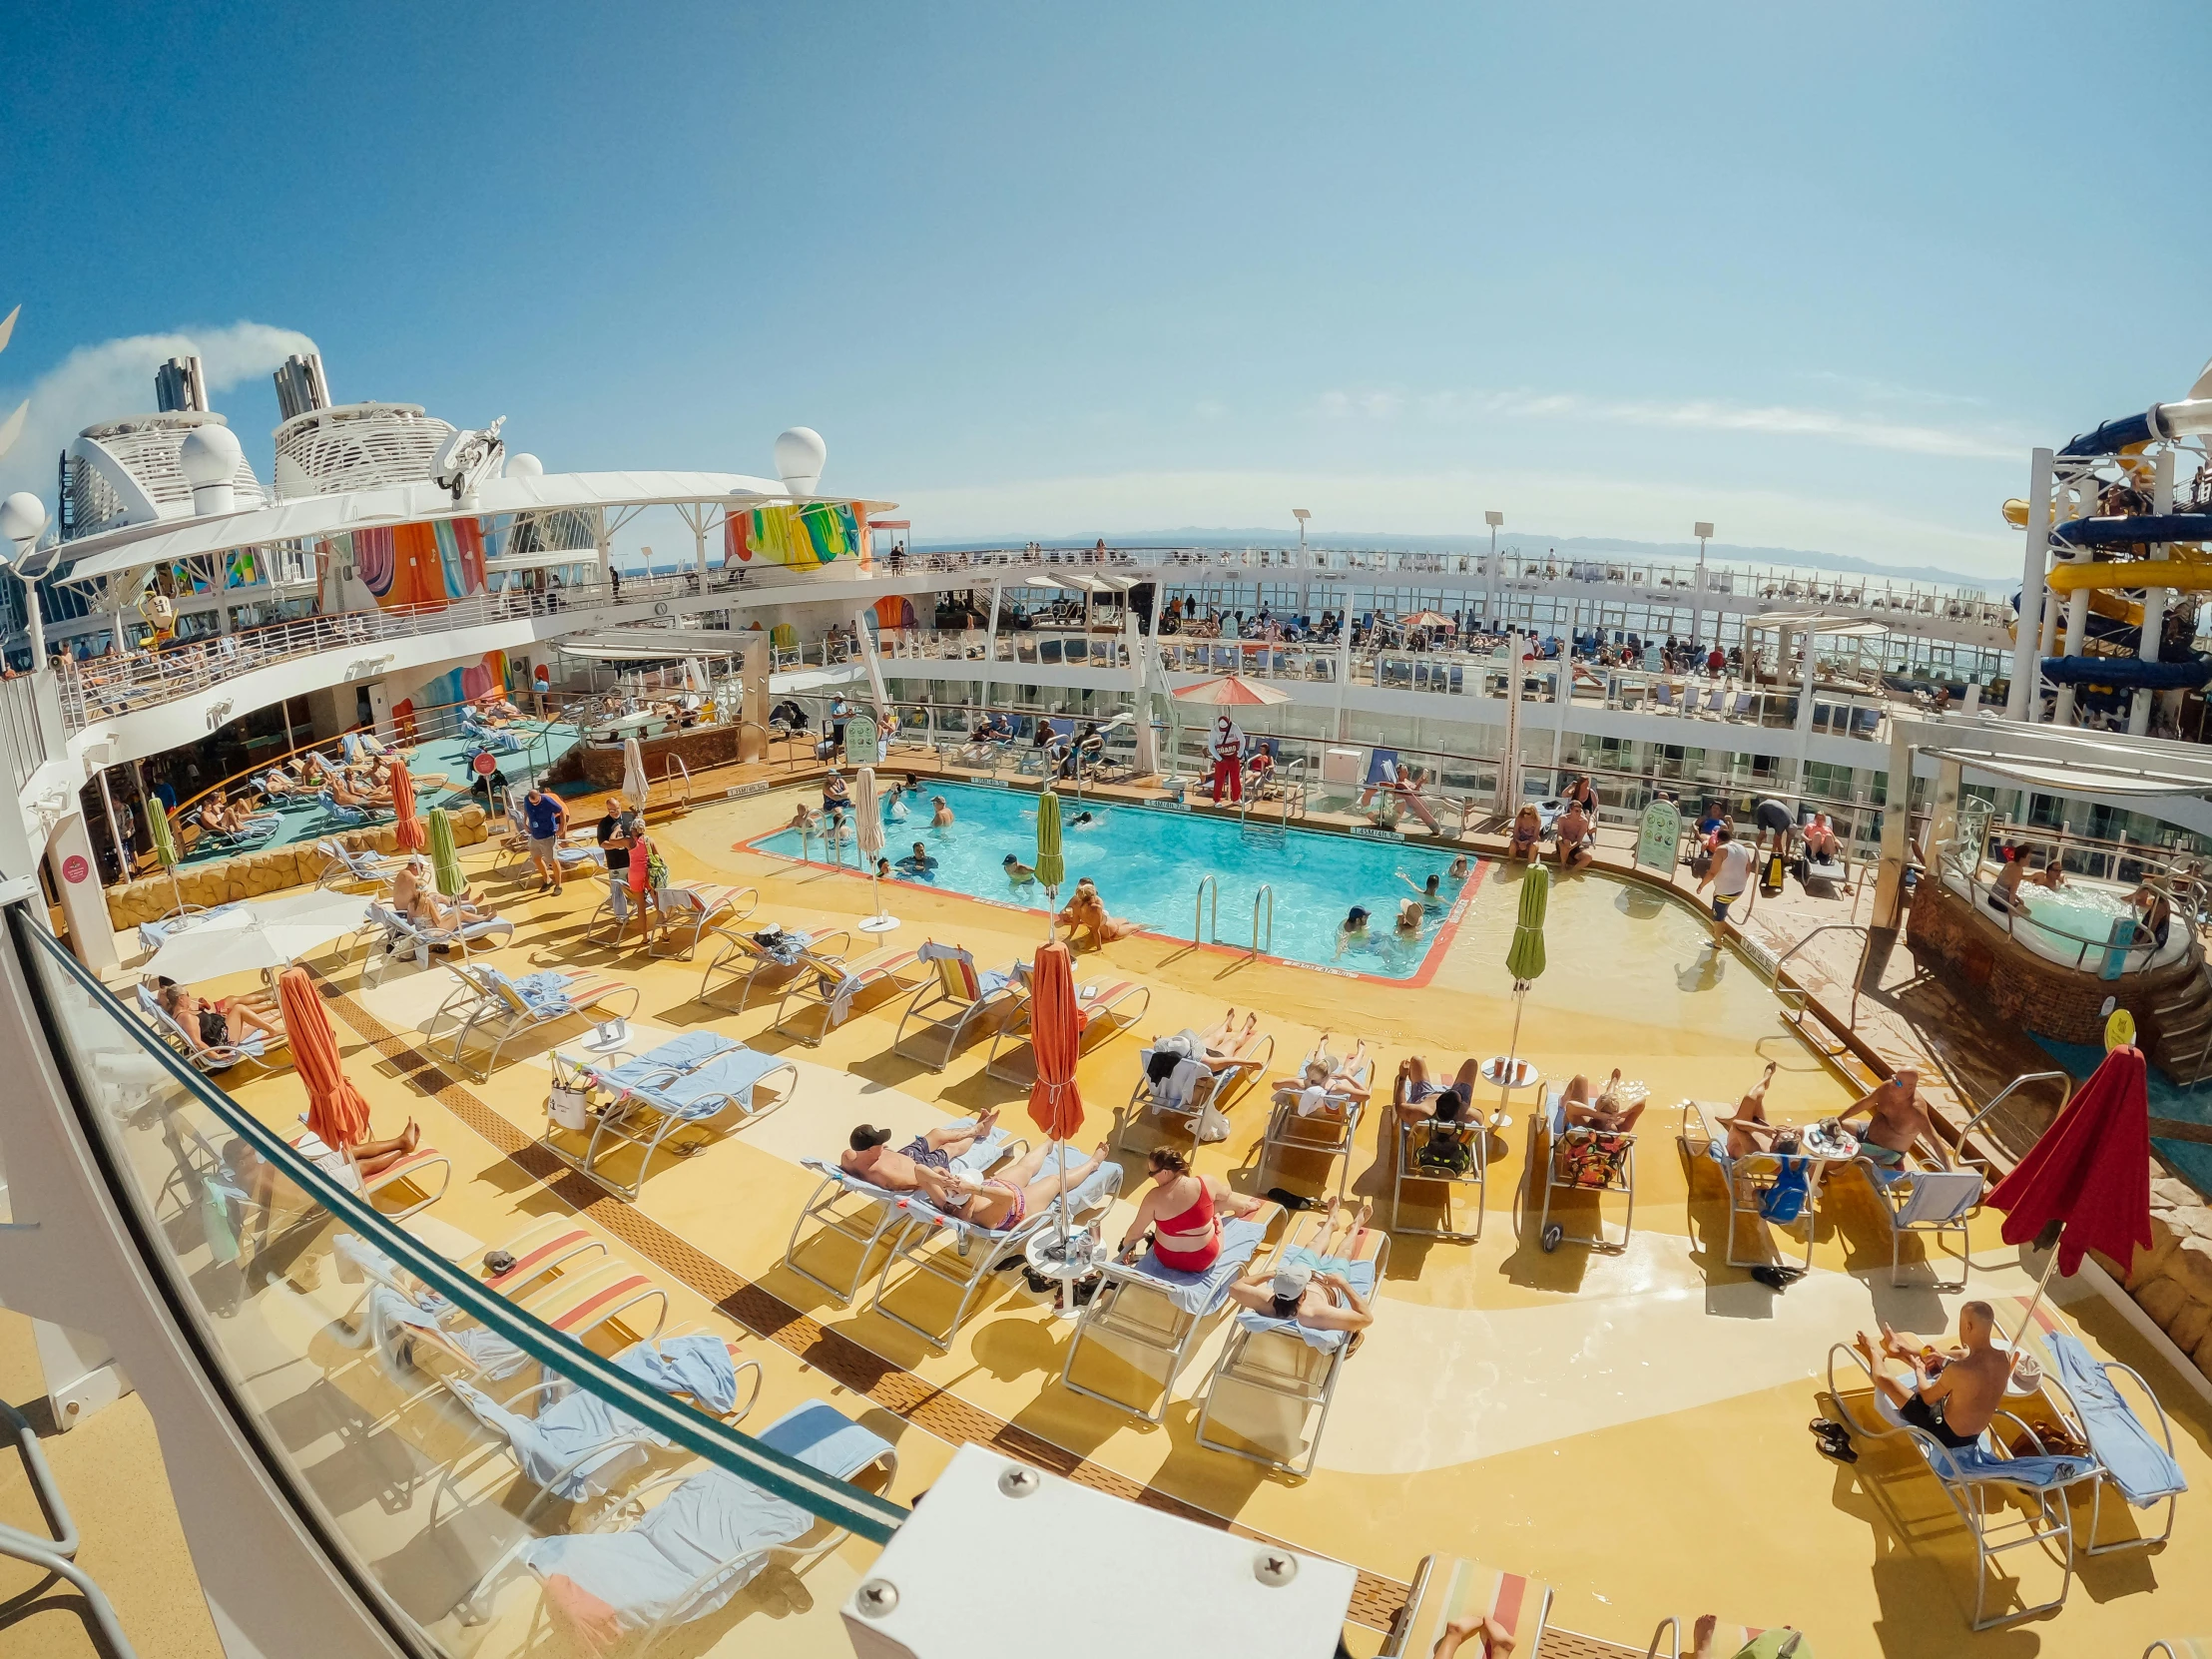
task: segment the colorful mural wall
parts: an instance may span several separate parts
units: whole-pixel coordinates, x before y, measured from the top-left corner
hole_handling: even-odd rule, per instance
[[[730,514],[725,521],[725,566],[756,561],[802,570],[816,569],[841,559],[856,560],[863,570],[871,566],[869,532],[864,514],[855,503],[821,502],[770,506]]]
[[[443,605],[455,599],[483,592],[486,584],[484,535],[479,519],[467,518],[364,528],[332,539],[340,558],[350,556],[357,575],[381,608]]]
[[[391,706],[391,719],[403,735],[411,731],[415,713],[438,710],[460,702],[477,699],[494,690],[504,693],[510,690],[508,657],[501,650],[486,653],[477,663],[453,669],[423,684],[411,698]]]

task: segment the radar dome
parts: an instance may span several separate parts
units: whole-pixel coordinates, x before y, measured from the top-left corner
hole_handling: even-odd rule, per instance
[[[542,461],[531,452],[510,452],[506,457],[502,475],[509,478],[540,477],[545,471]]]
[[[21,543],[33,541],[43,530],[47,521],[47,512],[40,498],[31,492],[21,491],[9,495],[0,505],[0,534],[10,542]]]
[[[796,426],[781,433],[775,443],[774,456],[777,473],[793,496],[814,495],[827,458],[827,446],[820,434],[810,427]]]
[[[188,482],[197,489],[231,483],[244,454],[239,439],[227,426],[209,423],[196,426],[184,436],[179,452],[178,464]]]

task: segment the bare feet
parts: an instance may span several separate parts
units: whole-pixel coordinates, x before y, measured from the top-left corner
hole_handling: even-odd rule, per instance
[[[1879,1362],[1872,1343],[1864,1331],[1855,1334],[1853,1345],[1871,1371],[1879,1371]]]
[[[999,1108],[994,1107],[983,1113],[976,1122],[976,1137],[980,1139],[987,1138],[997,1123],[1000,1113]]]
[[[1712,1647],[1717,1627],[1717,1615],[1708,1613],[1699,1617],[1694,1627],[1691,1659],[1712,1659]]]

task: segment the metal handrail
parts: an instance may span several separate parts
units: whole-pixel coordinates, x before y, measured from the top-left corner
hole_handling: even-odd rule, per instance
[[[1957,1138],[1962,1145],[1966,1136],[1992,1114],[1994,1110],[2015,1092],[2027,1084],[2049,1081],[2059,1081],[2062,1091],[2058,1109],[2063,1110],[2073,1091],[2074,1084],[2070,1074],[2062,1070],[2047,1070],[2021,1074],[2016,1077],[1956,1129]]]
[[[1253,912],[1253,933],[1251,954],[1255,957],[1272,950],[1272,932],[1274,901],[1272,883],[1263,883],[1255,893]],[[1267,927],[1264,946],[1261,931],[1262,900],[1265,900]]]
[[[1840,930],[1857,932],[1866,941],[1858,967],[1854,974],[1849,1022],[1849,1029],[1856,1032],[1858,1003],[1865,967],[1867,950],[1871,949],[1872,931],[1870,925],[1851,922],[1836,923],[1832,922],[1812,928],[1775,959],[1772,971],[1775,978],[1777,997],[1786,997],[1793,991],[1801,998],[1796,1008],[1797,1022],[1801,1025],[1804,1010],[1810,1001],[1810,993],[1801,986],[1783,987],[1779,982],[1782,971],[1787,962],[1823,933]]]
[[[672,754],[667,757],[663,782],[673,790],[675,779],[680,775],[683,781],[682,805],[688,809],[692,804],[692,791],[693,781],[689,769],[680,756]]]
[[[1194,905],[1194,943],[1215,942],[1218,938],[1219,883],[1217,875],[1210,873],[1202,877],[1197,888]],[[1211,887],[1213,898],[1212,927],[1202,932],[1206,910],[1206,897]]]

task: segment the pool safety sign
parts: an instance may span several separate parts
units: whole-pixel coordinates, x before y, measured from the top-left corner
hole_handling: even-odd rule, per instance
[[[855,715],[844,727],[844,756],[848,764],[873,766],[880,764],[882,758],[878,726],[872,716]]]
[[[1673,872],[1681,835],[1681,816],[1677,807],[1667,801],[1655,801],[1647,807],[1642,819],[1635,855],[1636,864]]]

